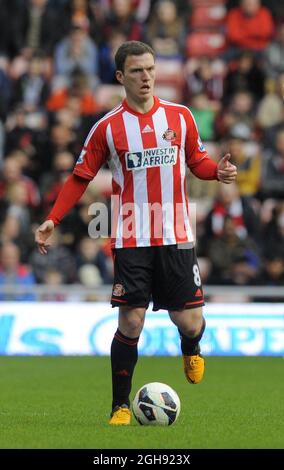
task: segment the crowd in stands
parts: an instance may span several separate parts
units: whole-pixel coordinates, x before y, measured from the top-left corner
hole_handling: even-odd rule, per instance
[[[97,200],[109,204],[111,189],[111,175],[105,167],[90,185],[77,206],[65,218],[55,232],[48,256],[41,256],[34,244],[34,230],[46,217],[81,151],[82,145],[92,125],[123,98],[123,91],[115,78],[114,53],[125,40],[142,40],[152,45],[157,54],[156,94],[162,98],[189,106],[197,122],[202,140],[210,155],[217,160],[228,151],[232,154],[231,162],[238,166],[238,182],[229,186],[214,182],[207,184],[188,174],[189,200],[197,204],[197,248],[204,283],[216,285],[284,285],[284,3],[277,0],[1,0],[0,20],[0,287],[11,283],[29,285],[37,284],[55,285],[79,283],[95,287],[112,283],[113,276],[110,243],[108,238],[93,239],[88,236],[88,225],[92,218],[88,212],[90,204]],[[31,300],[31,295],[5,295],[0,293],[0,299]],[[55,300],[66,300],[58,295]]]

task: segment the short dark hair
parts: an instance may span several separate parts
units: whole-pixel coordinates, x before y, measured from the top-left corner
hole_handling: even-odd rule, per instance
[[[137,56],[149,53],[155,58],[155,53],[153,49],[148,45],[142,42],[132,40],[134,41],[127,41],[122,44],[118,49],[115,55],[115,58],[116,70],[124,71],[124,67],[125,63],[127,57],[131,55],[137,55]]]

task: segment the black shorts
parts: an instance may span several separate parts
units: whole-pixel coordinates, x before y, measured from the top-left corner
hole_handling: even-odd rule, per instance
[[[178,248],[178,245],[168,245],[164,246],[129,248],[113,249],[114,261],[114,282],[111,301],[112,306],[148,307],[150,301],[153,300],[153,310],[165,309],[168,310],[178,310],[194,308],[204,305],[203,293],[198,264],[194,248]]]

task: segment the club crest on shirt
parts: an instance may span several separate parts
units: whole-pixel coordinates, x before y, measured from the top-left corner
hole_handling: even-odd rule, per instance
[[[173,130],[169,128],[163,133],[162,138],[167,141],[172,141],[176,139],[176,132]]]
[[[122,284],[115,284],[113,288],[113,295],[119,297],[124,295],[125,294],[125,290]]]

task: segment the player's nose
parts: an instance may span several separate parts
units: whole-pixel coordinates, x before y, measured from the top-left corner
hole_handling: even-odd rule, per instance
[[[150,79],[150,74],[147,70],[143,70],[142,77],[143,81],[149,81]]]

